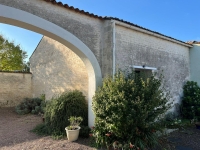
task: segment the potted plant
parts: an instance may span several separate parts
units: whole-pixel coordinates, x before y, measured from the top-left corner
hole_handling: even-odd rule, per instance
[[[71,142],[72,141],[76,141],[78,138],[79,134],[79,130],[81,129],[79,125],[80,125],[80,124],[83,120],[83,118],[82,117],[78,117],[72,116],[68,119],[70,123],[70,124],[69,126],[65,128],[68,140]]]

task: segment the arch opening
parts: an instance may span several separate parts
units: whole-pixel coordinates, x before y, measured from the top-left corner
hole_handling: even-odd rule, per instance
[[[102,84],[102,76],[100,67],[98,62],[95,56],[89,48],[80,40],[72,34],[64,29],[55,24],[52,23],[39,17],[24,11],[14,8],[6,6],[0,4],[0,22],[3,23],[12,25],[16,26],[36,32],[49,37],[59,42],[64,45],[70,49],[76,54],[78,55],[85,65],[88,73],[88,88],[89,86],[88,93],[88,121],[89,119],[88,125],[93,127],[94,123],[94,115],[92,111],[92,97],[95,93],[95,89],[96,90],[98,86]]]

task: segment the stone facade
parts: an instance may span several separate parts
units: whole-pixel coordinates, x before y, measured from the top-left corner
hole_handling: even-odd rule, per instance
[[[116,69],[120,69],[124,70],[132,66],[143,66],[143,65],[156,68],[158,72],[163,72],[165,83],[166,88],[171,94],[171,99],[174,100],[174,103],[180,103],[180,98],[182,95],[182,87],[185,82],[190,79],[189,67],[189,47],[184,46],[176,43],[159,38],[117,25],[115,25],[115,30],[112,29],[112,23],[108,20],[104,25],[105,37],[108,45],[107,50],[105,50],[102,56],[104,60],[102,63],[109,64],[104,61],[109,61],[110,65],[110,69],[107,69],[106,74],[112,74],[112,57],[113,32],[115,32],[115,44],[116,50],[115,54],[116,60],[115,65]],[[61,44],[47,37],[44,37],[37,49],[31,58],[31,65],[32,71],[34,75],[33,80],[33,89],[39,90],[38,92],[34,91],[36,95],[41,94],[40,92],[44,91],[48,93],[50,98],[54,93],[58,93],[68,89],[67,86],[68,84],[69,89],[74,89],[71,87],[77,87],[87,95],[86,84],[87,79],[80,81],[84,82],[82,88],[77,84],[75,80],[70,82],[66,80],[61,79],[64,85],[59,84],[62,90],[55,90],[57,80],[55,79],[49,82],[48,78],[55,77],[59,76],[57,72],[62,72],[62,68],[66,68],[71,66],[70,70],[66,69],[66,78],[68,79],[73,77],[75,79],[77,74],[81,75],[86,76],[86,72],[81,72],[72,74],[70,73],[74,68],[74,71],[82,71],[76,67],[72,67],[74,59],[78,64],[82,61],[76,57],[74,58],[75,54],[67,48]],[[56,68],[55,73],[45,74],[47,68],[51,70],[50,67],[56,67],[52,71]],[[77,81],[81,80],[77,76]],[[44,82],[43,86],[39,85]],[[64,59],[67,63],[63,63]],[[55,87],[51,86],[52,83]],[[61,53],[59,55],[55,53]],[[76,65],[78,66],[83,67],[80,65]]]
[[[32,95],[32,84],[31,80],[32,74],[28,73],[16,73],[0,72],[0,107],[13,107],[19,104],[24,98],[33,96]]]
[[[186,81],[190,79],[189,62],[189,47],[188,47],[175,43],[159,38],[130,29],[117,25],[116,28],[116,68],[125,69],[130,66],[142,66],[144,65],[150,67],[157,68],[157,71],[163,74],[165,82],[166,89],[170,92],[172,101],[173,99],[175,103],[180,103],[180,98],[182,95],[182,89],[183,85]]]
[[[47,37],[43,37],[34,53],[32,55],[30,59],[31,69],[31,71],[33,75],[32,79],[33,85],[33,97],[38,97],[42,94],[45,94],[47,100],[51,99],[53,96],[69,90],[74,90],[76,89],[82,91],[87,98],[88,94],[88,76],[87,71],[84,64],[80,58],[73,52],[65,46],[58,42],[52,39]]]
[[[164,77],[165,82],[166,90],[170,91],[171,96],[171,100],[175,103],[180,103],[180,99],[182,95],[182,88],[184,83],[190,78],[189,53],[189,47],[157,37],[142,33],[132,29],[126,28],[120,25],[115,24],[115,28],[113,31],[113,25],[111,21],[106,21],[103,26],[103,30],[106,38],[101,42],[104,42],[104,50],[102,53],[102,64],[104,69],[105,75],[112,74],[113,53],[112,48],[115,43],[115,69],[120,69],[124,70],[133,66],[142,66],[144,65],[150,67],[157,68],[157,72],[162,73]],[[41,94],[41,92],[47,93],[50,98],[53,94],[61,92],[68,89],[78,89],[84,92],[85,95],[87,95],[87,77],[86,72],[83,68],[84,64],[81,64],[81,60],[72,52],[68,48],[61,44],[47,37],[44,37],[36,50],[33,54],[31,58],[31,65],[33,76],[33,90],[35,95]],[[111,68],[106,67],[104,68],[104,62],[108,66]]]

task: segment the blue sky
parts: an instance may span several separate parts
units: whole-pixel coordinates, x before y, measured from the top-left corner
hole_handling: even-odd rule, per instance
[[[63,4],[67,4],[100,16],[116,17],[130,22],[151,30],[155,31],[182,41],[188,41],[193,40],[200,41],[200,21],[199,17],[200,11],[199,7],[200,5],[200,0],[60,0]],[[0,34],[2,34],[11,41],[14,40],[16,44],[20,44],[25,51],[27,51],[29,56],[30,56],[36,47],[42,36],[33,32],[11,26],[10,25],[0,24]]]

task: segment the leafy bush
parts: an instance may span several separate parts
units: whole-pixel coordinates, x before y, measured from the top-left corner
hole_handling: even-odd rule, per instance
[[[170,104],[166,104],[169,100],[168,94],[165,94],[165,91],[162,85],[162,77],[156,78],[153,75],[148,78],[144,77],[145,75],[140,74],[138,75],[133,72],[126,73],[119,71],[115,76],[113,80],[111,76],[103,80],[103,86],[98,89],[93,99],[93,110],[96,116],[95,121],[95,127],[92,131],[94,137],[96,141],[97,146],[101,146],[114,147],[114,149],[143,149],[151,147],[158,143],[156,131],[163,129],[162,123],[163,123],[161,118],[162,116],[170,106]]]
[[[196,119],[200,120],[200,88],[197,84],[197,82],[191,81],[186,81],[188,82],[184,85],[183,90],[183,94],[184,94],[182,102],[182,114],[183,118],[190,119]]]
[[[20,104],[15,107],[15,110],[17,113],[22,115],[30,113],[34,114],[43,113],[43,108],[45,104],[45,103],[42,99],[38,98],[25,98]]]
[[[83,118],[83,120],[82,125],[87,126],[88,122],[88,108],[86,100],[84,95],[80,91],[76,90],[68,92],[66,92],[62,93],[60,96],[54,97],[48,102],[47,102],[44,115],[45,121],[45,125],[43,126],[39,126],[43,129],[38,128],[35,130],[37,134],[37,130],[39,133],[38,134],[46,133],[54,136],[62,136],[66,135],[65,131],[65,127],[69,126],[70,124],[69,120],[68,119],[72,116],[79,116]],[[44,129],[45,131],[42,130]]]

